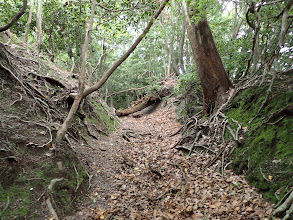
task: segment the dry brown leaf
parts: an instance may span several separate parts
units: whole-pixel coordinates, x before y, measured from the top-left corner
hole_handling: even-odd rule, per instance
[[[246,209],[245,210],[249,212],[253,210],[253,208],[251,207],[246,207]]]

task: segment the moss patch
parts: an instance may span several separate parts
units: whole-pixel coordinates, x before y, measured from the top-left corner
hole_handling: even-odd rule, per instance
[[[232,166],[237,173],[245,173],[247,180],[254,186],[258,188],[265,198],[269,199],[273,202],[277,202],[276,194],[280,199],[286,193],[289,188],[293,186],[293,151],[292,147],[293,139],[293,112],[290,110],[293,105],[293,92],[280,87],[277,81],[276,86],[272,92],[271,97],[262,111],[258,115],[258,110],[265,99],[266,91],[269,85],[255,88],[250,88],[242,92],[236,97],[226,113],[227,116],[236,120],[248,128],[245,140],[234,152],[235,159]]]
[[[117,117],[112,115],[110,115],[106,112],[110,112],[110,109],[104,109],[109,107],[105,106],[103,106],[92,98],[89,98],[90,102],[94,104],[95,108],[94,111],[95,115],[87,117],[86,120],[89,122],[96,123],[97,121],[97,120],[103,123],[107,128],[109,133],[111,133],[116,129],[118,124],[119,124],[119,121]]]
[[[87,172],[80,163],[75,156],[70,153],[63,151],[59,151],[53,156],[38,164],[28,160],[28,158],[24,158],[24,160],[19,161],[19,165],[22,169],[21,172],[11,174],[14,178],[7,179],[5,185],[1,184],[0,191],[0,206],[2,211],[0,214],[1,219],[25,219],[23,218],[31,219],[43,215],[34,210],[38,210],[41,203],[45,204],[45,200],[49,193],[47,188],[52,179],[64,177],[64,180],[55,184],[54,186],[52,195],[56,204],[55,208],[59,215],[62,216],[70,214],[74,212],[73,205],[76,202],[75,199],[87,181],[88,177]]]

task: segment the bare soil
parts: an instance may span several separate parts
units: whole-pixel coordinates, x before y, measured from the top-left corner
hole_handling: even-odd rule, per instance
[[[202,166],[211,158],[211,154],[203,149],[195,150],[189,157],[174,148],[181,135],[172,135],[181,127],[175,120],[175,107],[169,102],[152,113],[143,115],[138,118],[130,116],[121,118],[121,128],[109,137],[104,136],[96,140],[90,140],[90,146],[84,145],[76,146],[76,150],[81,157],[84,164],[86,164],[90,175],[90,182],[89,193],[76,209],[76,214],[65,219],[262,219],[271,216],[272,205],[265,201],[255,188],[251,187],[242,176],[236,175],[226,167],[223,174],[218,173],[219,162],[203,171]]]

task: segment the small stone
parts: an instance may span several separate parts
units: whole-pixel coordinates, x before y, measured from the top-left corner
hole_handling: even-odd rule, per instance
[[[121,188],[123,189],[121,190],[126,190],[126,188],[127,188],[125,184],[123,184]]]

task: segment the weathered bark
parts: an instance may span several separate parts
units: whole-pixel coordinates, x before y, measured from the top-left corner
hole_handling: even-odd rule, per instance
[[[225,94],[229,89],[232,85],[232,84],[227,75],[218,52],[213,38],[212,33],[209,27],[207,19],[203,18],[196,24],[192,20],[192,15],[196,15],[195,10],[191,11],[188,4],[183,1],[183,9],[186,25],[188,36],[198,71],[200,79],[203,92],[204,103],[203,110],[203,114],[210,113],[215,109],[213,108],[218,108],[224,100]]]
[[[148,107],[162,100],[161,99],[159,96],[153,95],[149,95],[151,96],[145,97],[141,100],[137,100],[140,102],[129,108],[122,110],[116,110],[116,115],[119,116],[125,116],[136,112],[139,111],[143,110],[143,109]]]
[[[0,26],[0,32],[2,32],[8,29],[23,15],[26,11],[27,4],[27,0],[23,0],[23,4],[22,8],[12,19],[9,23],[4,26]]]

